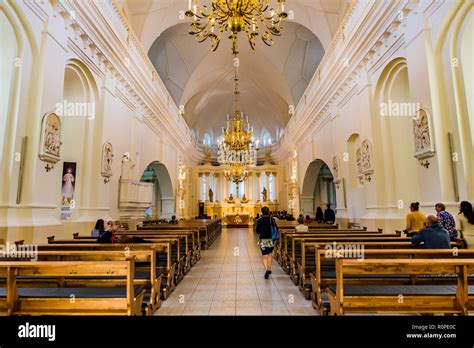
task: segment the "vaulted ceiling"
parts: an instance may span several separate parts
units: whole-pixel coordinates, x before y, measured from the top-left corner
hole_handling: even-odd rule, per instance
[[[177,105],[185,105],[185,121],[196,133],[200,141],[207,132],[215,143],[228,113],[233,115],[233,56],[231,52],[230,40],[224,34],[221,44],[216,52],[210,52],[210,42],[198,43],[188,32],[190,22],[186,19],[180,19],[179,13],[187,7],[188,0],[123,0],[119,1],[132,24],[152,62]],[[294,20],[285,23],[283,36],[275,38],[273,47],[268,47],[258,40],[256,51],[251,50],[245,36],[239,36],[240,67],[239,69],[242,112],[249,117],[250,122],[254,127],[256,137],[261,138],[267,131],[274,140],[289,121],[289,105],[297,105],[324,54],[325,49],[329,44],[348,6],[348,0],[287,0],[286,9],[294,11]]]

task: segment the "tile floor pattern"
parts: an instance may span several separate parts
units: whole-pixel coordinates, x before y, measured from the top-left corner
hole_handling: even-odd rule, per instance
[[[228,229],[224,228],[222,234],[214,243],[209,250],[203,250],[201,259],[184,278],[167,300],[162,302],[162,306],[154,315],[320,315],[317,311],[312,308],[311,301],[306,300],[298,288],[292,282],[287,274],[283,272],[279,264],[274,261],[272,268],[272,274],[268,280],[264,280],[264,269],[261,259],[261,255],[256,236],[251,229]]]

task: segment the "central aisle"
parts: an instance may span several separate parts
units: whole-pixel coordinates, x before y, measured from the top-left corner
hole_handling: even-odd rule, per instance
[[[229,229],[223,228],[222,234],[214,243],[209,250],[203,250],[201,259],[184,278],[167,300],[162,302],[162,306],[154,315],[318,315],[317,311],[312,308],[311,301],[306,300],[298,288],[291,281],[288,275],[284,273],[279,264],[274,261],[272,268],[272,274],[268,280],[264,280],[264,270],[261,260],[261,255],[256,236],[251,229],[246,228],[236,229]]]

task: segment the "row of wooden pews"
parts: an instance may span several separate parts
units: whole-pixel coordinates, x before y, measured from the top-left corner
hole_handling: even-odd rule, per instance
[[[166,300],[175,287],[201,258],[201,250],[203,246],[208,247],[220,233],[220,220],[189,222],[189,226],[165,224],[155,229],[148,225],[146,229],[119,231],[118,236],[127,234],[127,238],[138,237],[145,239],[143,243],[121,243],[107,244],[97,243],[96,237],[84,236],[74,233],[72,239],[57,240],[54,236],[48,237],[48,244],[38,245],[37,250],[33,255],[26,253],[28,247],[20,241],[16,244],[17,251],[15,258],[10,255],[0,259],[0,313],[11,315],[152,315],[161,305],[161,300]]]
[[[213,243],[220,235],[222,231],[222,223],[221,219],[196,219],[192,220],[179,221],[177,224],[159,223],[160,222],[153,223],[149,221],[143,222],[142,226],[138,226],[138,230],[144,231],[149,230],[171,230],[169,229],[178,230],[199,230],[198,239],[200,244],[200,248],[204,250],[209,248]]]
[[[436,313],[455,314],[466,314],[474,309],[474,287],[468,285],[474,278],[472,263],[474,259],[474,251],[463,249],[464,244],[462,240],[452,241],[452,250],[425,250],[422,245],[413,245],[409,238],[401,237],[400,230],[393,234],[388,234],[379,229],[371,231],[363,228],[344,230],[340,229],[312,230],[302,233],[296,233],[294,229],[280,229],[280,238],[275,249],[275,258],[298,286],[308,300],[312,299],[313,307],[323,314],[340,315],[351,313],[412,313],[432,314]]]

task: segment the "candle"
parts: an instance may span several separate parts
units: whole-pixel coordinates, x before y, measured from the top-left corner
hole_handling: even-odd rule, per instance
[[[189,0],[188,5],[188,10],[191,10],[192,4],[192,0]]]

